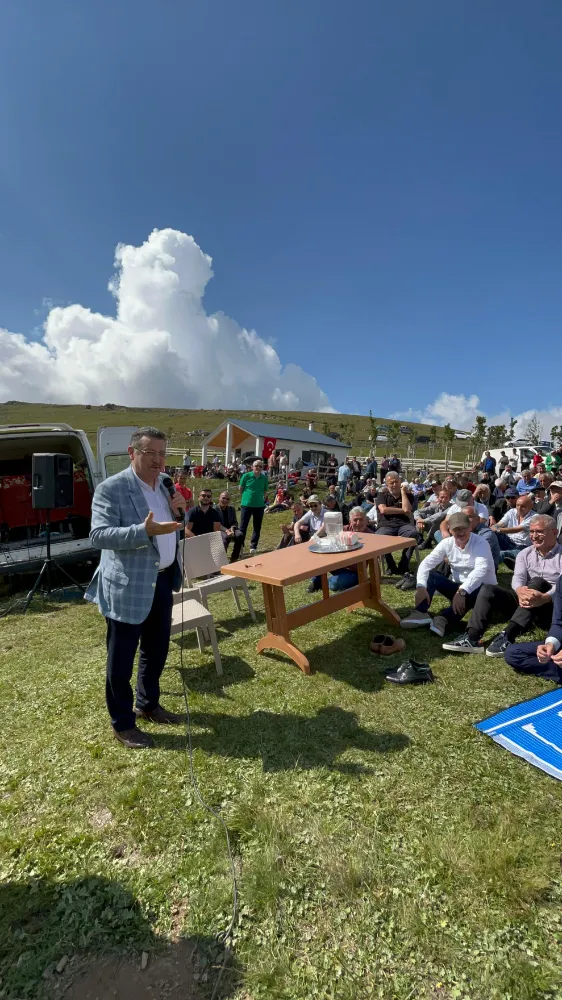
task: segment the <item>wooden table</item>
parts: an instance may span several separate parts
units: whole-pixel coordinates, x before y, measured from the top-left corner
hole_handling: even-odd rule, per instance
[[[398,614],[381,599],[379,557],[416,544],[416,540],[368,533],[356,533],[364,546],[359,550],[334,554],[317,554],[309,551],[309,541],[223,566],[221,571],[227,575],[232,575],[262,583],[268,633],[257,644],[258,654],[267,649],[275,649],[286,653],[305,674],[310,674],[309,661],[291,640],[291,630],[345,608],[349,610],[364,607],[377,611],[395,625],[400,621]],[[283,587],[309,579],[320,575],[322,586],[322,599],[290,612],[286,611]],[[351,566],[356,564],[358,572],[358,584],[346,590],[330,594],[327,574]]]

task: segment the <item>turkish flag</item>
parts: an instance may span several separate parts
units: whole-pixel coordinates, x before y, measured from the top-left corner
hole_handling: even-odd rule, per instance
[[[277,439],[269,437],[264,439],[264,446],[262,456],[264,459],[268,459],[273,452],[275,451]]]

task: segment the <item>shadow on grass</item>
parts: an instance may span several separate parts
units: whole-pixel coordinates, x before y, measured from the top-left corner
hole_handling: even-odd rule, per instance
[[[378,733],[359,727],[356,714],[335,706],[328,706],[319,710],[315,716],[277,713],[259,710],[243,717],[219,713],[191,712],[192,726],[208,732],[192,732],[193,748],[230,758],[262,760],[264,771],[272,772],[297,768],[308,769],[324,767],[350,774],[370,773],[370,769],[361,764],[337,764],[337,757],[352,748],[372,753],[387,753],[401,751],[411,743],[404,733]],[[185,751],[185,735],[153,734],[157,748]]]
[[[224,671],[223,675],[217,675],[212,653],[211,646],[205,646],[210,661],[207,665],[199,666],[168,667],[162,676],[161,696],[181,697],[183,693],[179,673],[183,678],[188,691],[213,695],[219,698],[227,698],[226,689],[230,686],[246,682],[254,679],[255,673],[249,665],[239,657],[220,655]]]
[[[151,996],[140,983],[136,991],[132,980],[140,970],[140,956],[143,951],[149,952],[155,970],[170,976],[170,990],[178,975],[182,977],[183,995],[187,1000],[204,1000],[212,995],[223,1000],[233,995],[241,980],[240,969],[234,958],[230,957],[220,978],[217,991],[213,994],[224,958],[224,948],[215,938],[199,935],[171,943],[155,934],[134,896],[121,883],[99,877],[89,877],[65,883],[56,883],[42,878],[0,884],[0,977],[7,997],[66,995],[72,980],[78,978],[70,996],[113,996],[116,1000]],[[106,961],[110,958],[134,959],[119,977],[118,967]],[[69,961],[59,975],[56,967],[64,955]],[[96,994],[87,992],[83,979],[96,988]],[[205,985],[195,985],[194,973]]]

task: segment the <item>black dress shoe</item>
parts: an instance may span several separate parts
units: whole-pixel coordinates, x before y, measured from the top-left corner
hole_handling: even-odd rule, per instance
[[[152,747],[154,744],[150,735],[141,731],[134,726],[133,728],[121,731],[113,729],[114,737],[125,746],[132,749],[142,749]]]
[[[418,663],[417,661],[410,659],[399,666],[397,670],[386,674],[386,679],[391,682],[399,684],[416,684],[432,682],[435,679],[428,663]]]
[[[185,721],[183,716],[168,711],[159,706],[151,710],[143,710],[135,708],[135,714],[138,719],[144,719],[152,722],[161,724],[180,725]]]

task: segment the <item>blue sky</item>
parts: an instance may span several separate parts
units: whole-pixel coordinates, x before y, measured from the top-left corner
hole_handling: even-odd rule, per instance
[[[237,0],[93,3],[18,0],[0,11],[0,327],[37,341],[50,302],[63,307],[74,303],[112,317],[117,306],[107,287],[118,242],[140,248],[154,228],[188,233],[213,260],[214,275],[204,294],[206,312],[221,311],[274,347],[282,365],[294,363],[315,378],[334,408],[345,412],[424,412],[445,391],[458,425],[463,406],[492,415],[558,406],[557,385],[535,374],[559,352],[562,296],[562,134],[560,129],[562,5],[554,0],[399,0],[395,3],[330,0]],[[39,392],[13,339],[0,350],[0,360],[23,380],[21,398]],[[96,390],[68,356],[51,370],[60,382],[66,372],[92,396]],[[297,397],[300,406],[316,401],[308,382]],[[129,382],[122,401],[132,401],[136,387]],[[72,330],[80,318],[64,317],[65,331]],[[191,359],[199,348],[191,340],[185,350]],[[252,402],[255,388],[248,384],[243,399]],[[0,392],[14,392],[15,377]],[[139,376],[139,393],[151,383]]]

